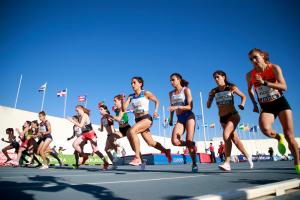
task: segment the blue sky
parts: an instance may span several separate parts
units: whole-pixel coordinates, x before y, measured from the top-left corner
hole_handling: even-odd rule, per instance
[[[293,109],[295,132],[299,137],[299,107],[300,97],[297,93],[298,71],[300,60],[300,25],[299,2],[290,0],[240,1],[236,0],[198,1],[187,0],[123,1],[10,1],[1,1],[0,12],[0,85],[1,92],[0,105],[13,107],[20,74],[24,75],[17,108],[38,112],[41,106],[42,94],[37,91],[44,82],[48,82],[44,108],[49,115],[63,116],[64,99],[56,97],[56,91],[68,88],[67,116],[73,115],[78,95],[88,95],[88,106],[92,111],[92,122],[99,123],[98,101],[104,100],[109,107],[113,106],[112,98],[119,93],[131,94],[130,78],[134,76],[142,76],[145,81],[145,88],[155,94],[163,105],[169,105],[168,93],[172,88],[169,81],[169,75],[174,72],[181,73],[190,83],[194,101],[194,112],[199,115],[200,109],[199,91],[203,93],[203,100],[205,104],[209,90],[216,86],[211,74],[219,68],[227,72],[229,79],[236,84],[243,92],[247,93],[245,75],[252,67],[247,55],[248,51],[255,47],[268,51],[272,62],[281,66],[289,89],[285,94]],[[248,97],[245,110],[240,112],[244,123],[257,124],[258,115],[252,112],[252,105]],[[207,124],[214,122],[219,126],[216,105],[211,110],[204,109]],[[155,121],[152,131],[158,133],[158,122]],[[277,121],[274,128],[281,130]],[[210,136],[215,131],[210,130]],[[197,130],[197,140],[199,135]]]

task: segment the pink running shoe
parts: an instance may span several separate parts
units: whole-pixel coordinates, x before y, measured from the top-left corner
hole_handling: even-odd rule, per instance
[[[141,165],[142,163],[140,158],[136,158],[136,157],[128,164],[135,166]]]

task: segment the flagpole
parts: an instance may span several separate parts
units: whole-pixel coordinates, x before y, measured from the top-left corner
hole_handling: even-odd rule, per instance
[[[85,102],[85,108],[87,108],[87,104],[88,98],[87,100],[87,95],[84,97],[86,97]]]
[[[47,87],[47,83],[46,81],[46,86],[44,91],[43,92],[42,103],[41,107],[41,111],[43,111],[44,103],[45,95]]]
[[[159,116],[158,120],[159,118],[159,136],[161,136],[161,121]]]
[[[165,144],[166,130],[165,117],[165,108],[163,105],[163,118],[164,128],[163,132],[164,136],[164,146],[165,148]]]
[[[66,118],[66,110],[67,98],[68,94],[67,87],[65,91],[66,91],[66,92],[64,104],[64,118]]]
[[[17,106],[18,98],[21,85],[22,79],[22,73],[19,80],[19,83],[16,97],[14,108],[18,107]]]
[[[205,124],[204,116],[203,107],[202,96],[202,92],[200,92],[200,104],[201,108],[202,122],[203,131],[204,139],[204,143],[205,151],[207,149],[206,144],[206,130],[204,124],[205,126],[204,122]]]

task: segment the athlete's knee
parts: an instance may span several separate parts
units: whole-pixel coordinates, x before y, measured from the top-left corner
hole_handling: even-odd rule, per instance
[[[128,135],[131,136],[135,134],[136,134],[137,130],[136,128],[130,128],[127,132]]]
[[[223,134],[223,138],[225,142],[231,140],[231,136],[230,138],[231,135],[228,133],[224,132]]]
[[[72,145],[74,149],[77,149],[78,147],[78,145],[75,141]]]
[[[172,138],[172,141],[171,141],[174,146],[180,146],[180,141],[177,139]]]
[[[272,129],[273,128],[261,126],[260,128],[263,133],[267,135],[273,135],[274,133]]]

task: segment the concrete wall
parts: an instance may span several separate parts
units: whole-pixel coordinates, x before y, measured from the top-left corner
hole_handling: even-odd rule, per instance
[[[36,113],[26,111],[2,106],[0,106],[0,137],[7,139],[5,132],[5,128],[21,128],[25,121],[28,120],[32,121],[38,119],[38,114]],[[67,120],[62,118],[51,116],[47,116],[47,118],[50,122],[52,127],[52,134],[54,139],[51,146],[56,145],[57,147],[61,146],[68,150],[65,151],[66,154],[72,154],[74,150],[73,151],[72,144],[73,140],[68,142],[66,139],[72,135],[72,124]],[[272,139],[262,139],[258,140],[244,140],[242,141],[246,148],[250,153],[255,154],[257,150],[261,153],[267,153],[269,147],[273,147],[274,151],[274,154],[278,154],[277,148],[277,144],[276,140]],[[170,138],[165,138],[153,135],[154,140],[159,142],[168,148],[171,148],[172,153],[183,152],[183,147],[176,147],[171,144]],[[100,151],[104,152],[104,147],[106,140],[107,133],[98,131],[99,125],[93,124],[93,127],[98,137],[98,146]],[[160,153],[155,148],[149,147],[140,137],[141,145],[141,150],[143,154],[150,153]],[[127,155],[132,155],[134,151],[132,151],[127,138],[123,138],[118,141],[121,146],[125,148]],[[204,147],[205,146],[203,141],[197,141],[198,152],[205,152]],[[219,144],[221,140],[212,141],[216,152]],[[233,144],[232,153],[234,155],[241,154]],[[91,148],[89,144],[85,148],[85,152],[91,152]],[[1,149],[8,144],[1,141],[0,146]],[[300,143],[300,138],[296,138],[299,145]],[[206,143],[207,147],[209,146],[209,142]]]

